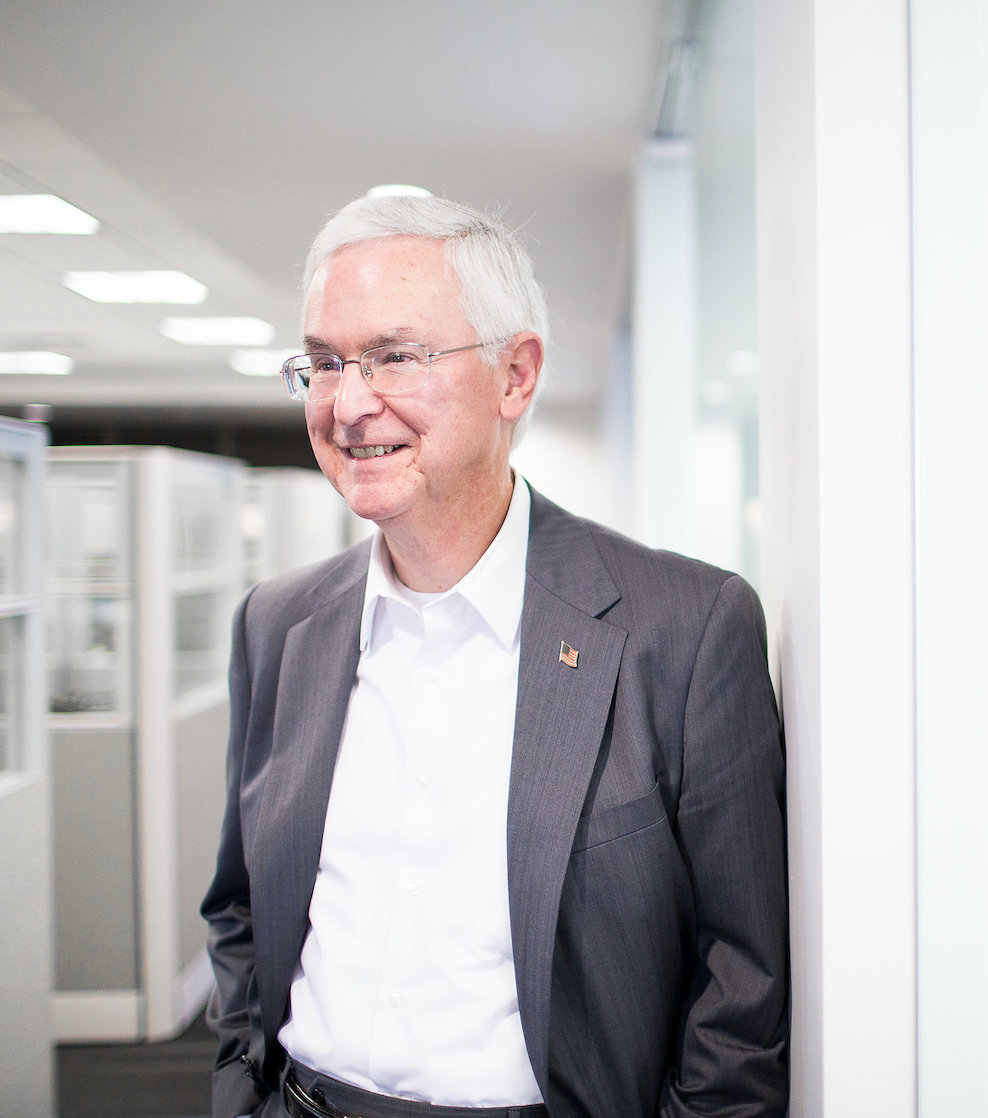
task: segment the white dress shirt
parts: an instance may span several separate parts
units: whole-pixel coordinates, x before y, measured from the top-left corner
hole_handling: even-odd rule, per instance
[[[528,486],[518,478],[503,527],[480,561],[456,586],[441,594],[414,593],[396,579],[382,535],[376,537],[370,561],[360,636],[361,655],[336,764],[306,936],[290,997],[290,1016],[278,1037],[289,1054],[309,1067],[368,1090],[447,1105],[508,1106],[542,1102],[526,1050],[518,1010],[508,909],[506,823],[530,509]]]

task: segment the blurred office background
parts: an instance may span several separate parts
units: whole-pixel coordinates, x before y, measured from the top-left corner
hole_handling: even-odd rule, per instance
[[[32,1118],[58,1114],[56,1045],[165,1043],[199,1014],[210,980],[196,904],[210,872],[222,798],[226,621],[237,593],[253,579],[341,547],[364,531],[314,470],[301,416],[276,377],[283,357],[297,351],[300,266],[315,228],[336,208],[375,185],[407,182],[502,214],[526,239],[549,298],[553,334],[547,385],[515,465],[550,498],[629,534],[739,570],[760,589],[767,611],[770,661],[787,724],[793,950],[793,1115],[988,1114],[986,734],[978,700],[988,680],[984,594],[988,263],[988,4],[983,0],[501,0],[393,0],[35,3],[6,0],[0,68],[0,780],[0,1112]],[[208,318],[225,333],[189,340]]]

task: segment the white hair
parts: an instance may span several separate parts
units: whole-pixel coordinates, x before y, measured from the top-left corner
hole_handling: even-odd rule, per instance
[[[323,226],[312,244],[305,265],[303,289],[307,292],[318,268],[337,251],[346,247],[389,236],[407,236],[442,242],[445,259],[460,282],[462,309],[481,342],[505,339],[522,332],[535,332],[548,345],[548,318],[544,293],[535,279],[530,257],[517,235],[507,230],[498,218],[481,213],[473,208],[434,196],[419,197],[403,196],[363,196],[343,207]],[[497,352],[483,351],[487,364],[496,365]]]

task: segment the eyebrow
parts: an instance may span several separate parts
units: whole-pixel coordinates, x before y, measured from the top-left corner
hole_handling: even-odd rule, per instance
[[[360,352],[390,343],[404,341],[418,341],[418,335],[420,331],[410,327],[398,327],[392,330],[376,335],[367,341]],[[307,352],[321,352],[339,355],[340,351],[337,346],[325,339],[314,335],[306,335],[302,341]]]

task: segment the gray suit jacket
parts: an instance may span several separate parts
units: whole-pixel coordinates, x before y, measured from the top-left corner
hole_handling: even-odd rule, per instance
[[[706,565],[645,547],[565,512],[533,492],[507,832],[510,915],[520,1014],[531,1063],[552,1118],[685,1118],[689,1115],[782,1116],[787,1106],[787,956],[782,747],[765,656],[764,623],[756,595],[742,579]],[[208,1013],[220,1045],[214,1085],[214,1116],[224,1118],[253,1110],[276,1084],[277,1039],[304,936],[335,760],[358,658],[358,634],[368,556],[366,542],[332,560],[258,586],[241,603],[234,622],[228,797],[216,875],[203,904],[217,983]],[[580,651],[576,669],[559,661],[561,640]]]

